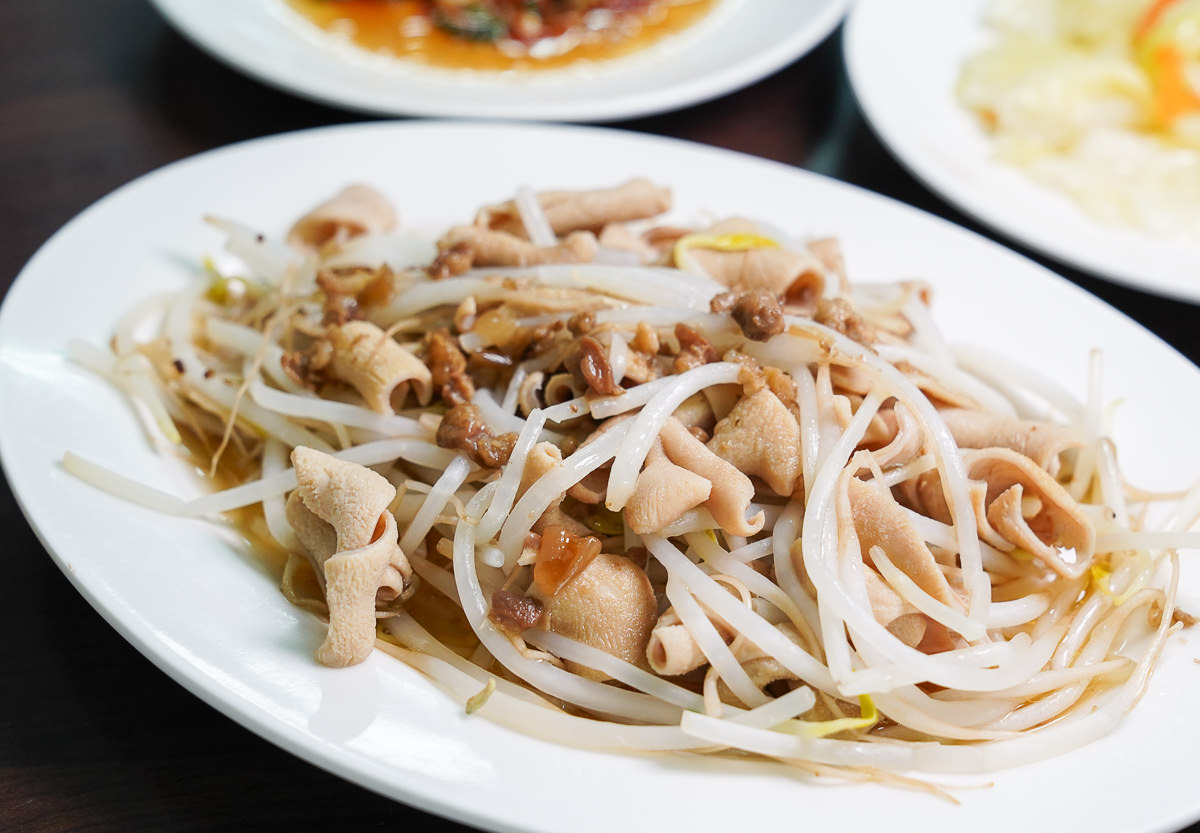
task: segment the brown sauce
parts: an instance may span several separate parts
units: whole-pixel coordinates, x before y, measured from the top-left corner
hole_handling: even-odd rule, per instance
[[[214,471],[212,465],[215,439],[203,437],[187,425],[176,422],[183,442],[178,448],[184,460],[192,469],[200,485],[207,491],[219,491],[235,487],[258,477],[258,465],[255,456],[244,451],[236,440],[222,452]],[[225,512],[224,516],[231,530],[241,538],[248,552],[252,552],[276,578],[281,577],[288,554],[273,538],[267,529],[261,503],[254,504]]]
[[[625,19],[628,31],[605,31],[589,33],[580,43],[562,54],[540,57],[523,54],[510,54],[495,43],[478,42],[453,35],[429,23],[424,4],[415,0],[286,0],[287,4],[320,29],[348,40],[358,47],[376,53],[439,68],[498,71],[555,69],[579,63],[611,60],[643,49],[694,24],[716,5],[719,0],[665,0]]]

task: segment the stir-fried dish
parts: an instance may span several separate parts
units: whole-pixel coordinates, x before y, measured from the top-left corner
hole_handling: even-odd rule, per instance
[[[609,25],[615,17],[645,11],[655,0],[519,0],[428,0],[429,15],[436,25],[458,36],[475,40],[492,41],[510,39],[529,44],[544,38],[559,37],[573,30]]]
[[[461,0],[287,0],[287,4],[316,25],[365,49],[387,56],[448,68],[489,70],[548,69],[599,62],[636,52],[690,27],[711,10],[718,0]]]
[[[953,348],[934,327],[932,289],[920,281],[854,284],[836,238],[808,238],[740,216],[698,225],[672,218],[670,190],[642,179],[595,191],[520,192],[445,231],[417,264],[396,255],[393,206],[370,186],[352,185],[300,219],[285,238],[213,218],[228,239],[225,266],[178,292],[149,299],[120,320],[109,349],[75,344],[76,359],[120,384],[140,405],[151,431],[237,483],[184,502],[67,454],[66,468],[97,485],[167,512],[198,517],[256,506],[245,526],[253,538],[283,554],[280,583],[286,597],[329,623],[315,660],[333,667],[360,663],[380,649],[422,671],[477,713],[533,734],[593,748],[749,752],[820,772],[868,778],[899,770],[982,772],[1057,754],[1108,732],[1139,697],[1168,635],[1186,619],[1175,610],[1176,547],[1195,545],[1196,501],[1136,492],[1121,479],[1098,393],[1080,403],[1040,376],[979,348]],[[1178,504],[1153,530],[1144,528],[1148,511]]]
[[[958,82],[958,100],[975,112],[994,139],[997,157],[1027,170],[1033,177],[1073,196],[1086,211],[1106,222],[1132,227],[1169,239],[1200,243],[1200,0],[992,0],[986,20],[995,36],[992,44],[966,62]]]

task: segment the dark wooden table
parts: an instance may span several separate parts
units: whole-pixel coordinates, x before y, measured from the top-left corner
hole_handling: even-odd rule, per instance
[[[459,831],[467,828],[391,802],[288,755],[223,717],[167,678],[120,638],[77,594],[42,549],[4,481],[0,488],[4,592],[0,608],[0,831],[118,833],[165,831],[356,830]],[[5,292],[26,260],[52,232],[99,197],[147,171],[191,154],[246,139],[303,128],[362,120],[363,116],[310,103],[245,78],[195,49],[167,26],[143,0],[0,0],[0,273],[0,292]],[[749,89],[678,112],[616,124],[620,128],[693,140],[816,170],[891,196],[972,227],[972,223],[909,176],[870,132],[847,86],[837,33],[808,56]],[[1200,362],[1197,308],[1131,291],[1049,264],[1162,336],[1194,362]]]

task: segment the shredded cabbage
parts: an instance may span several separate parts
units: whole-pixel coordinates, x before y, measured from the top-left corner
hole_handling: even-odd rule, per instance
[[[1089,214],[1106,223],[1131,227],[1168,239],[1200,243],[1200,0],[997,0],[989,7],[987,21],[996,36],[991,46],[966,60],[958,80],[956,95],[960,103],[974,112],[993,139],[996,159],[1023,168],[1038,181],[1070,194]]]

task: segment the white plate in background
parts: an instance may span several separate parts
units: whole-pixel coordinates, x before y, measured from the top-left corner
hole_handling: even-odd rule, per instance
[[[857,0],[844,26],[844,52],[851,83],[871,126],[902,163],[944,197],[1003,235],[1053,258],[1110,281],[1165,296],[1200,303],[1200,246],[1162,240],[1140,231],[1105,224],[1088,215],[1071,197],[1033,180],[1020,168],[993,161],[990,141],[974,116],[955,100],[955,84],[963,61],[990,41],[982,19],[987,0]]]
[[[429,235],[473,216],[476,206],[510,196],[521,184],[537,188],[609,186],[641,173],[674,188],[677,216],[736,214],[763,218],[792,233],[840,237],[853,280],[927,279],[934,287],[934,314],[950,338],[989,345],[1082,393],[1091,348],[1106,348],[1105,397],[1122,401],[1114,433],[1126,472],[1136,483],[1170,489],[1190,483],[1200,469],[1200,438],[1192,425],[1200,407],[1200,371],[1142,328],[1070,283],[992,242],[894,201],[793,168],[699,145],[596,128],[409,122],[330,128],[247,142],[178,162],[121,188],[72,220],[35,255],[7,295],[0,316],[0,457],[14,492],[39,536],[74,585],[124,637],[178,682],[239,723],[317,766],[392,798],[487,829],[528,833],[606,833],[621,829],[722,833],[797,825],[816,830],[969,830],[975,833],[1077,829],[1097,833],[1162,833],[1200,817],[1192,763],[1200,740],[1200,646],[1194,632],[1172,637],[1144,700],[1113,734],[1075,753],[990,776],[945,777],[960,805],[917,791],[806,778],[752,763],[691,757],[601,754],[538,741],[472,716],[419,674],[381,652],[351,669],[320,668],[311,657],[325,626],[285,602],[268,571],[208,523],[165,517],[97,491],[63,472],[59,461],[66,450],[182,496],[196,491],[187,471],[150,448],[123,397],[64,358],[73,337],[102,344],[119,314],[144,296],[182,286],[221,241],[201,216],[226,216],[280,234],[296,216],[349,181],[370,181],[391,197],[408,228]],[[1195,612],[1200,595],[1200,571],[1185,562],[1180,603]],[[500,167],[469,151],[481,141],[510,162]]]
[[[526,120],[597,121],[624,119],[686,107],[742,88],[785,67],[818,44],[840,21],[850,0],[721,0],[705,19],[645,50],[584,69],[504,73],[441,70],[378,56],[337,41],[279,0],[151,0],[165,18],[194,43],[226,63],[262,81],[324,103],[373,114]]]

